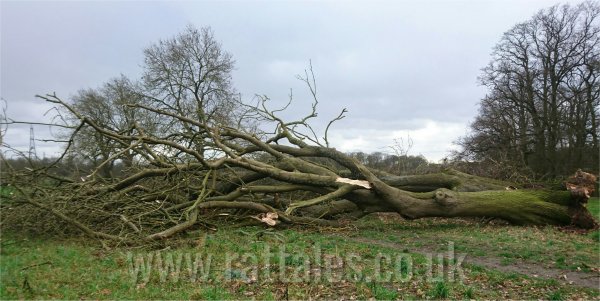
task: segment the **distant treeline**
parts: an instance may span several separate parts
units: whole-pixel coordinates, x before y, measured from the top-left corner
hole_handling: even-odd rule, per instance
[[[481,101],[478,115],[471,125],[471,134],[460,139],[459,143],[463,149],[457,156],[459,160],[485,163],[529,174],[537,178],[550,179],[572,173],[579,167],[598,174],[600,147],[600,7],[597,2],[589,1],[576,5],[557,5],[540,11],[529,20],[518,24],[504,34],[494,49],[490,63],[483,69],[479,80],[487,89],[487,94]]]

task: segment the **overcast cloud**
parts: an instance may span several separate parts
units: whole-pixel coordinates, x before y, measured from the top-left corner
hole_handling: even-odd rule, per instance
[[[294,76],[303,73],[311,59],[316,76],[320,103],[319,116],[321,126],[346,106],[350,113],[331,130],[332,146],[344,151],[388,151],[395,138],[412,137],[413,145],[410,154],[421,154],[433,162],[441,159],[453,148],[452,141],[467,133],[468,125],[477,114],[477,104],[486,91],[476,83],[480,70],[488,63],[492,49],[503,33],[517,23],[529,19],[537,10],[559,3],[555,1],[497,1],[196,1],[192,2],[88,1],[51,2],[1,1],[1,61],[0,94],[7,104],[8,116],[14,119],[41,121],[50,106],[33,95],[55,92],[66,100],[80,89],[97,87],[109,79],[122,73],[132,78],[139,78],[143,61],[143,49],[159,39],[170,38],[191,23],[197,27],[211,26],[217,38],[236,60],[234,83],[244,99],[249,100],[256,94],[268,95],[276,103],[286,101],[291,87],[296,101],[288,117],[299,116],[310,108],[307,90]],[[7,143],[26,152],[29,144],[29,126],[11,126],[4,138]],[[60,150],[58,146],[37,141],[38,155],[53,156]],[[34,131],[38,139],[49,137],[49,127],[37,126]]]

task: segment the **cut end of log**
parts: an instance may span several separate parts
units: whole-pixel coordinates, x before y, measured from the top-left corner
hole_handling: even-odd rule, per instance
[[[354,180],[352,179],[339,177],[339,178],[336,179],[336,182],[349,184],[362,187],[367,189],[371,189],[372,187],[370,183],[368,181],[364,180]]]
[[[595,190],[596,186],[596,182],[597,178],[592,174],[583,172],[580,168],[574,175],[567,180],[565,184],[566,188],[570,191],[574,199],[575,199],[581,203],[586,203],[587,201]]]

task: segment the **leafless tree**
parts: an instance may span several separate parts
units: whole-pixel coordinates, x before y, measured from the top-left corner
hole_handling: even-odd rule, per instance
[[[86,118],[98,125],[116,132],[130,135],[139,130],[148,133],[154,133],[157,129],[157,124],[153,120],[153,115],[135,108],[130,104],[141,104],[143,100],[140,87],[124,76],[107,81],[99,89],[90,89],[80,90],[72,100],[74,108],[80,116],[73,115],[71,111],[66,111],[65,120],[73,126],[80,122],[80,118]],[[72,137],[73,144],[70,149],[70,156],[77,157],[89,162],[94,166],[100,167],[98,175],[107,178],[111,178],[113,169],[117,161],[121,162],[125,168],[131,168],[134,160],[133,144],[119,143],[108,138],[97,132],[91,126],[85,125],[77,130],[77,134]],[[65,134],[69,136],[73,133],[69,131]]]
[[[168,116],[157,116],[156,113],[130,106],[134,104],[144,104],[199,121],[234,124],[239,107],[231,81],[231,73],[234,67],[234,62],[231,55],[223,50],[210,28],[197,29],[189,25],[185,31],[173,38],[159,41],[145,49],[144,75],[141,83],[135,83],[124,76],[111,80],[98,89],[81,90],[73,99],[74,109],[87,118],[91,119],[99,126],[129,135],[139,132],[148,135],[184,143],[189,147],[194,147],[201,151],[208,136],[196,127],[191,127]],[[92,130],[87,125],[78,130],[78,135],[74,137],[73,154],[78,155],[98,166],[103,166],[99,175],[110,178],[116,162],[122,162],[125,168],[131,168],[136,155],[132,148],[138,146],[134,143],[126,143],[111,140]],[[71,112],[66,112],[70,120],[79,121]],[[138,160],[145,161],[140,156]]]
[[[576,6],[565,5],[552,7],[539,12],[531,20],[518,24],[506,33],[495,47],[490,64],[484,68],[480,80],[490,90],[481,103],[480,113],[472,126],[473,134],[463,140],[461,144],[474,159],[490,158],[499,161],[511,161],[532,169],[540,175],[545,174],[554,176],[585,165],[594,168],[598,167],[598,107],[600,103],[599,57],[600,53],[600,7],[597,2],[585,2]]]
[[[232,85],[231,73],[234,68],[234,61],[232,55],[225,51],[215,38],[212,29],[208,27],[197,29],[189,25],[184,32],[171,39],[163,40],[145,49],[145,71],[143,79],[147,92],[145,96],[151,101],[153,106],[162,110],[202,122],[230,124],[235,120],[234,113],[237,105],[236,92]],[[178,125],[173,118],[165,118],[163,131],[176,135],[184,135],[188,138],[197,134],[197,128],[180,128],[174,127],[168,131],[169,126]]]

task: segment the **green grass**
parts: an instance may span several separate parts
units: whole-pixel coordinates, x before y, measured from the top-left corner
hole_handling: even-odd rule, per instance
[[[369,283],[368,286],[373,296],[376,300],[395,300],[398,296],[398,292],[394,290],[377,283]]]
[[[559,290],[552,292],[548,294],[548,300],[554,300],[556,301],[565,300],[565,299],[561,291]]]
[[[552,300],[591,299],[600,297],[598,290],[562,285],[554,280],[545,280],[512,273],[505,273],[473,265],[464,268],[466,278],[461,281],[440,281],[432,282],[427,280],[428,259],[417,251],[425,249],[447,252],[447,242],[453,241],[456,253],[467,253],[469,257],[498,257],[505,266],[523,261],[566,270],[581,270],[585,272],[598,267],[600,232],[596,231],[585,234],[565,232],[553,227],[518,227],[499,224],[486,224],[460,219],[428,219],[385,223],[375,218],[369,218],[356,223],[357,228],[343,232],[323,233],[297,228],[274,231],[258,227],[235,229],[224,228],[214,233],[192,234],[178,241],[169,241],[170,245],[150,246],[139,248],[114,247],[107,251],[96,241],[84,239],[48,240],[21,237],[4,233],[0,240],[0,299],[193,299],[216,300],[240,299],[277,300],[285,299],[368,299],[373,298],[379,300],[440,298],[465,299],[533,299],[546,298]],[[179,281],[173,281],[174,270],[161,274],[154,269],[145,282],[140,276],[136,282],[130,271],[135,265],[135,259],[166,248],[161,254],[170,254],[176,263],[178,254],[211,254],[213,267],[202,281],[191,282],[182,271]],[[385,257],[393,259],[400,254],[411,255],[412,265],[409,270],[404,257],[396,275],[404,277],[412,273],[413,277],[406,280],[392,277],[389,281],[375,281],[376,259],[384,270],[394,265],[385,261]],[[319,265],[323,274],[327,265],[331,277],[342,276],[337,282],[322,278],[315,281],[313,270],[316,266],[313,246],[320,246],[321,254]],[[253,258],[260,258],[268,247],[274,254],[269,268],[259,267],[255,278],[252,267]],[[284,282],[279,280],[281,266],[286,275],[308,273],[310,281]],[[338,267],[334,258],[347,258],[353,254],[361,257],[354,270],[346,264]],[[373,239],[396,244],[388,247],[345,239],[349,236]],[[227,252],[249,255],[245,263],[238,259],[230,266],[226,266]],[[600,215],[600,200],[594,197],[587,206],[596,216]],[[307,259],[315,265],[304,266]],[[279,257],[281,249],[286,253]]]
[[[431,297],[435,299],[445,299],[449,297],[450,295],[450,290],[448,286],[447,286],[445,282],[437,282],[431,292]]]
[[[419,254],[411,254],[413,278],[404,279],[392,277],[384,281],[376,281],[376,260],[380,259],[380,268],[388,272],[392,266],[382,258],[395,258],[406,250],[352,241],[332,235],[337,233],[317,233],[300,229],[289,229],[267,234],[260,228],[249,227],[242,229],[222,229],[217,232],[172,243],[167,250],[160,251],[165,262],[165,254],[170,254],[176,263],[178,254],[211,254],[213,267],[202,281],[190,282],[184,264],[178,282],[174,281],[175,272],[169,269],[162,275],[155,268],[145,282],[140,271],[136,282],[130,271],[139,255],[156,254],[157,249],[164,249],[165,245],[130,249],[119,247],[106,251],[96,241],[82,240],[50,240],[28,239],[3,234],[0,245],[0,299],[204,299],[208,300],[239,299],[275,300],[288,299],[367,299],[374,298],[379,300],[441,298],[459,299],[466,298],[503,299],[507,298],[532,299],[542,296],[558,299],[598,298],[598,291],[560,285],[555,281],[535,279],[516,274],[508,274],[475,266],[464,267],[466,278],[461,281],[427,281],[428,258]],[[321,246],[320,268],[323,275],[329,273],[333,278],[309,278],[310,281],[280,282],[280,264],[287,275],[306,272],[300,253],[308,254],[309,259],[316,264],[313,252],[316,245]],[[228,252],[237,252],[260,258],[267,247],[275,254],[270,266],[266,269],[261,265],[253,277],[252,258],[244,262],[237,260],[229,266],[225,264]],[[335,264],[335,257],[347,258],[351,253],[360,257],[353,270],[347,264],[340,266]],[[469,236],[463,226],[437,226],[433,223],[434,232],[454,231],[463,228],[463,236]],[[408,276],[409,269],[400,265],[398,276]],[[415,229],[421,237],[427,232],[416,222]],[[316,277],[311,271],[316,266],[308,266],[309,276]],[[357,271],[355,279],[348,276]],[[582,241],[580,249],[588,246]],[[521,236],[513,236],[518,243]],[[264,275],[267,270],[272,280]],[[403,235],[410,236],[412,232],[408,231]],[[279,256],[281,250],[288,254]],[[226,281],[223,275],[229,275]]]
[[[600,198],[598,197],[593,197],[588,200],[587,208],[591,213],[592,215],[596,217],[596,219],[600,220]]]
[[[466,288],[463,294],[464,298],[469,299],[473,299],[475,298],[475,294],[474,290],[470,287]]]
[[[216,285],[212,286],[202,289],[199,294],[195,295],[191,295],[192,299],[214,300],[225,300],[232,299],[232,296],[225,290],[221,287]]]
[[[2,198],[7,197],[11,195],[12,192],[13,194],[14,189],[12,187],[8,186],[0,186],[0,200],[2,200]]]

